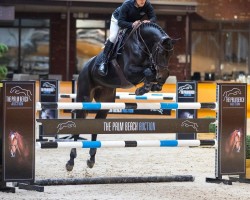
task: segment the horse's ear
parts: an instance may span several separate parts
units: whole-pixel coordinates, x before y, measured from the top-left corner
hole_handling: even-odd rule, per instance
[[[162,44],[163,46],[167,46],[167,48],[172,48],[175,43],[176,43],[175,39],[171,39],[170,37],[163,37],[162,40]]]
[[[162,42],[160,42],[164,45],[172,45],[172,39],[169,37],[164,36],[163,38],[162,36]]]

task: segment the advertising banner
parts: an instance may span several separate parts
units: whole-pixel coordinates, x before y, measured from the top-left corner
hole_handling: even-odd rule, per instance
[[[245,174],[246,166],[245,168],[246,156],[245,146],[246,132],[246,121],[247,117],[246,112],[247,99],[246,101],[247,91],[247,84],[233,84],[218,84],[217,89],[219,92],[219,109],[217,117],[219,121],[217,132],[217,138],[219,142],[218,144],[219,146],[217,154],[218,158],[218,176],[227,175],[241,175]]]
[[[140,119],[136,118],[134,119],[57,119],[53,120],[39,119],[36,121],[42,123],[44,131],[46,135],[67,134],[130,134],[143,134],[166,133],[184,132],[187,133],[200,132],[204,132],[208,133],[210,124],[215,122],[215,119]]]
[[[35,165],[35,97],[35,82],[31,81],[23,82],[8,81],[3,83],[3,87],[2,91],[3,95],[3,142],[3,178],[5,182],[22,181],[34,181]]]
[[[56,80],[40,80],[40,102],[58,102],[58,81]],[[40,119],[57,119],[58,117],[58,110],[46,109],[42,109],[40,112]],[[40,139],[42,139],[41,136],[46,136],[43,131],[42,127],[40,125],[39,129],[40,135]]]
[[[177,82],[176,93],[176,98],[177,102],[197,102],[197,86],[196,82]],[[197,118],[197,111],[194,109],[183,109],[181,110],[177,110],[176,113],[176,118],[185,119],[192,119]],[[189,139],[187,140],[193,139],[197,139],[197,134],[195,133],[176,133],[176,139]]]

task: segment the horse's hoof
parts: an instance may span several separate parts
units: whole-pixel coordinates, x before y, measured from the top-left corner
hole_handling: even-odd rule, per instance
[[[95,163],[94,161],[88,160],[87,161],[87,165],[89,168],[93,168],[93,167]]]
[[[135,92],[136,93],[134,94],[140,96],[138,95],[143,95],[148,92],[143,88],[137,88]]]
[[[66,164],[66,170],[68,171],[72,171],[74,166],[75,165],[71,165],[68,161]]]
[[[157,84],[153,84],[151,88],[151,91],[161,91],[162,90],[162,86],[161,86]]]

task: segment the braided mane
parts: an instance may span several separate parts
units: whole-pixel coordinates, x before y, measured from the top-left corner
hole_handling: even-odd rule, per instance
[[[148,22],[150,23],[143,23],[139,26],[142,28],[147,27],[152,27],[160,31],[162,33],[160,34],[167,35],[165,31],[157,24],[152,22]]]

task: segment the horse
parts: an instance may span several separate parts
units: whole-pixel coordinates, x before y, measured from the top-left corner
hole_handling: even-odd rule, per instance
[[[241,152],[242,140],[242,134],[240,130],[235,129],[229,136],[226,141],[225,148],[225,152],[230,158],[233,157]]]
[[[174,49],[174,45],[178,39],[172,39],[167,34],[160,26],[154,23],[140,23],[137,27],[126,32],[122,42],[117,41],[113,51],[114,56],[111,55],[107,76],[100,76],[97,71],[102,59],[102,52],[96,56],[87,61],[79,74],[77,82],[77,89],[76,102],[91,102],[94,100],[97,102],[115,102],[116,88],[130,88],[142,83],[142,86],[137,88],[135,92],[136,95],[142,95],[150,91],[161,91],[163,85],[169,76],[168,63]],[[73,168],[75,159],[77,154],[75,148],[72,148],[70,154],[70,159],[66,164],[66,169],[70,172]],[[92,168],[95,163],[96,148],[90,148],[89,153],[90,157],[87,161],[87,167]],[[99,110],[96,114],[95,119],[101,118],[106,119],[109,110]],[[89,112],[85,110],[76,110],[76,118],[86,118]],[[97,137],[97,134],[91,134],[91,141],[96,141]]]
[[[24,140],[22,135],[17,131],[10,131],[8,138],[9,148],[9,156],[17,161],[17,163],[21,163],[26,162],[27,159],[29,155],[29,149]]]

